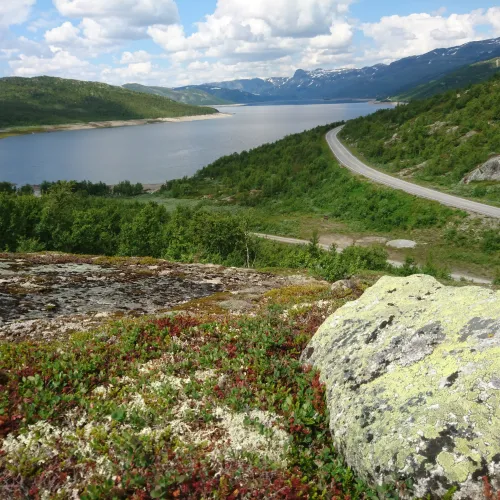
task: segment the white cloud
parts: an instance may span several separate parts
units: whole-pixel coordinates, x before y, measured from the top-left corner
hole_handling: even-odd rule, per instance
[[[277,61],[289,57],[297,61],[301,60],[304,53],[312,54],[314,60],[325,59],[341,52],[348,52],[353,38],[353,26],[345,19],[351,0],[275,0],[271,3],[267,0],[219,0],[215,12],[196,25],[197,29],[193,35],[186,36],[183,26],[179,24],[170,26],[154,25],[148,29],[148,33],[155,42],[170,54],[171,60],[175,62],[191,60],[212,61],[226,65],[255,62]]]
[[[0,27],[7,27],[11,25],[20,24],[26,21],[36,0],[2,0],[0,3]]]
[[[18,60],[10,61],[9,64],[13,71],[14,75],[24,77],[29,77],[41,75],[66,76],[81,76],[85,70],[90,68],[89,62],[78,59],[76,56],[64,51],[58,51],[51,57],[28,56],[21,54]]]
[[[107,68],[102,71],[101,75],[104,80],[111,82],[116,82],[120,84],[125,83],[133,79],[135,82],[137,79],[142,80],[152,74],[153,68],[152,64],[149,60],[148,62],[131,63],[127,67],[119,68]]]
[[[164,26],[179,22],[179,16],[176,4],[173,0],[53,0],[56,7],[61,15],[78,20],[77,24],[66,22],[57,28],[48,31],[44,36],[49,43],[56,43],[64,50],[77,51],[79,55],[84,56],[83,50],[89,51],[91,56],[95,56],[100,52],[107,52],[116,50],[121,46],[130,41],[148,38],[147,30],[149,26],[156,24]],[[57,38],[57,42],[51,40]]]
[[[185,36],[183,25],[177,24],[168,26],[163,26],[159,25],[148,27],[148,33],[155,43],[156,43],[168,52],[186,51],[188,47],[188,42]]]
[[[76,27],[70,22],[66,22],[58,27],[53,29],[46,32],[44,37],[48,44],[67,44],[77,42],[80,38],[80,29]]]
[[[338,23],[334,23],[330,29],[330,35],[319,35],[311,40],[310,45],[312,48],[325,49],[334,49],[343,48],[349,46],[353,37],[353,31],[351,25],[345,22]]]
[[[120,64],[126,64],[143,63],[147,62],[151,60],[151,54],[143,50],[141,50],[134,52],[124,52],[121,57]]]
[[[267,0],[219,0],[214,16],[219,19],[230,17],[235,25],[249,26],[253,34],[270,29],[271,36],[309,37],[327,33],[333,21],[340,15],[345,14],[351,1],[347,0],[342,1],[336,0],[275,0],[271,2]]]
[[[53,0],[55,6],[62,15],[72,18],[95,18],[99,20],[106,19],[114,19],[127,20],[127,23],[133,26],[148,26],[154,24],[171,24],[179,21],[179,16],[177,6],[173,0]]]
[[[484,9],[478,9],[465,14],[451,14],[445,18],[442,11],[433,14],[423,13],[417,13],[406,16],[395,15],[381,18],[378,23],[362,23],[361,28],[365,35],[375,41],[376,46],[367,51],[366,58],[369,62],[383,60],[387,62],[404,57],[422,54],[438,48],[444,48],[460,45],[472,41],[500,35],[500,8],[496,7],[488,10]],[[491,32],[485,32],[477,29],[481,26],[489,26]]]
[[[485,22],[493,27],[495,37],[496,36],[500,36],[500,7],[494,7],[489,9],[488,9],[484,16]]]

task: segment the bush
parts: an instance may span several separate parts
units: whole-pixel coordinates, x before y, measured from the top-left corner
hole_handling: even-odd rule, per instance
[[[144,190],[143,185],[139,183],[133,185],[127,180],[121,182],[113,187],[113,194],[120,196],[137,196],[143,194]]]

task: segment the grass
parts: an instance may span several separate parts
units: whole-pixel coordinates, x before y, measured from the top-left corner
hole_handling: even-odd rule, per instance
[[[212,313],[212,305],[193,302],[186,312],[158,319],[145,318],[118,322],[92,333],[75,335],[67,341],[49,344],[18,343],[0,345],[0,437],[4,437],[0,459],[0,495],[4,498],[29,497],[63,498],[77,491],[82,499],[123,498],[281,498],[377,498],[378,493],[395,499],[395,486],[375,492],[359,479],[332,448],[323,388],[316,373],[299,362],[301,352],[326,316],[362,292],[362,286],[347,297],[336,296],[325,286],[297,286],[264,296],[258,314],[236,317]]]

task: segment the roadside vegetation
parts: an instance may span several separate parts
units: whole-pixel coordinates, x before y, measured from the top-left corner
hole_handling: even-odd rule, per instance
[[[340,168],[324,141],[325,133],[339,124],[318,127],[307,132],[290,136],[273,144],[267,144],[251,151],[224,157],[197,172],[193,177],[167,182],[162,189],[164,195],[176,198],[195,197],[217,198],[224,197],[245,206],[266,208],[278,213],[307,212],[327,214],[332,217],[355,223],[365,229],[376,230],[408,229],[441,226],[458,215],[456,212],[439,204],[420,199],[392,189],[375,185],[357,178],[345,169]]]
[[[453,90],[422,101],[412,101],[408,104],[391,110],[382,110],[370,116],[349,121],[341,133],[341,138],[375,166],[413,181],[424,183],[459,195],[500,204],[500,182],[488,181],[461,183],[462,179],[493,156],[500,154],[500,73],[488,81],[460,90]]]
[[[193,106],[179,103],[161,96],[140,93],[107,84],[64,79],[44,76],[32,78],[9,77],[0,79],[0,106],[2,110],[0,117],[0,128],[51,125],[57,125],[98,121],[142,119],[151,119],[201,115],[217,113],[214,108]]]

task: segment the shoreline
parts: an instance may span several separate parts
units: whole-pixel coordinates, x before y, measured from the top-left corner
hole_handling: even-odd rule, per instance
[[[80,123],[53,125],[38,125],[22,127],[16,127],[0,129],[0,139],[14,136],[44,133],[85,130],[108,128],[114,128],[130,126],[137,126],[161,123],[174,123],[198,121],[227,118],[234,116],[228,113],[215,113],[213,114],[185,116],[179,117],[160,118],[123,120],[96,121],[85,123]]]

